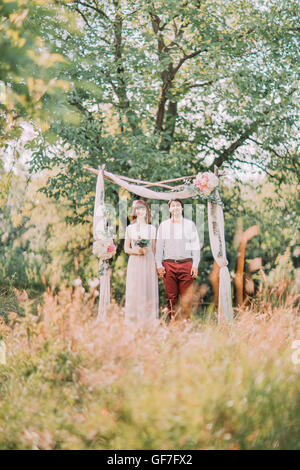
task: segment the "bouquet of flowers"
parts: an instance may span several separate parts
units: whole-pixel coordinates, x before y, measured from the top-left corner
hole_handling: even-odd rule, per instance
[[[150,240],[148,239],[143,239],[139,237],[135,242],[135,246],[136,245],[142,248],[147,247],[151,246],[150,245]]]

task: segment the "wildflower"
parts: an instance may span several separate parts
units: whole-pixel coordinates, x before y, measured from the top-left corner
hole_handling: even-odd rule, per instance
[[[89,279],[88,281],[88,285],[93,289],[94,289],[98,286],[100,281],[99,280],[98,278],[94,278],[93,280]]]
[[[6,346],[3,340],[0,340],[0,364],[5,365],[6,363]]]

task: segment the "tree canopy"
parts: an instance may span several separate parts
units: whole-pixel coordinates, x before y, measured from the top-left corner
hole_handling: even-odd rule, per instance
[[[65,57],[57,52],[51,51],[42,35],[42,31],[32,23],[32,18],[38,16],[46,25],[54,21],[61,28],[66,28],[71,32],[74,28],[75,20],[71,12],[65,11],[58,3],[54,3],[49,0],[0,0],[0,54],[1,58],[0,65],[0,145],[5,146],[9,140],[19,138],[21,131],[19,125],[22,119],[31,120],[43,131],[47,129],[47,123],[55,103],[63,98],[64,93],[69,89],[70,84],[60,79],[56,70],[57,64],[65,62]],[[47,99],[42,98],[47,94]]]
[[[56,1],[50,15],[41,15],[38,5],[22,24],[25,29],[39,35],[51,54],[64,59],[57,62],[50,78],[70,85],[63,94],[53,94],[46,89],[38,102],[51,107],[52,114],[44,116],[43,131],[29,144],[33,152],[31,171],[55,167],[55,177],[49,179],[46,191],[49,195],[69,197],[74,210],[92,205],[91,193],[94,186],[94,177],[83,173],[82,164],[96,166],[106,161],[107,168],[116,173],[159,180],[164,177],[192,174],[215,164],[223,168],[248,170],[245,163],[266,173],[281,182],[297,171],[298,88],[299,42],[299,5],[298,1],[210,0],[175,1],[125,0]],[[72,16],[74,27],[70,29],[59,17],[61,13]],[[35,1],[45,8],[46,2]]]

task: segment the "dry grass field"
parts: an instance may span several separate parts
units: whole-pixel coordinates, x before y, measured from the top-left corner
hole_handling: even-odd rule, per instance
[[[287,449],[300,449],[300,365],[293,358],[293,341],[300,339],[300,319],[296,306],[297,296],[287,296],[278,303],[275,291],[268,297],[262,295],[256,303],[237,310],[234,325],[219,327],[213,317],[205,320],[197,318],[168,325],[161,320],[154,328],[136,328],[124,324],[119,306],[113,305],[108,322],[97,322],[95,315],[96,307],[93,300],[84,300],[79,289],[62,289],[56,296],[49,289],[37,313],[31,314],[31,300],[24,299],[25,317],[10,312],[9,327],[2,322],[1,329],[7,348],[7,364],[0,366],[0,449]]]

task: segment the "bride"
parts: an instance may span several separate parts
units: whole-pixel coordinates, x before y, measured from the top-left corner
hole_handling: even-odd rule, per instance
[[[150,212],[148,204],[142,200],[138,200],[133,202],[131,217],[131,224],[126,228],[124,248],[125,253],[130,254],[127,267],[125,310],[125,322],[131,322],[155,320],[158,316],[158,309],[159,305],[158,298],[158,281],[154,256],[155,252],[156,236],[156,228],[150,224]]]

